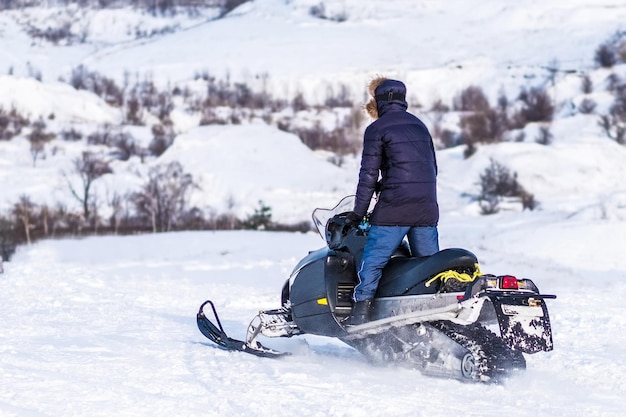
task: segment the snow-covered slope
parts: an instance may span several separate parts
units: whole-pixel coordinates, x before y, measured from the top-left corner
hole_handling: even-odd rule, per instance
[[[222,323],[232,337],[243,338],[249,321],[260,309],[279,307],[281,286],[299,259],[323,244],[318,235],[262,232],[193,232],[41,242],[18,253],[0,277],[0,316],[4,318],[0,340],[0,413],[3,417],[44,416],[239,416],[322,416],[345,417],[384,416],[489,416],[532,417],[539,415],[563,417],[593,416],[621,417],[626,374],[623,300],[626,295],[625,262],[618,249],[625,246],[626,226],[624,222],[573,222],[557,224],[525,214],[500,217],[485,216],[469,221],[447,221],[441,228],[442,246],[470,247],[478,256],[484,271],[532,278],[544,293],[557,293],[558,299],[549,301],[556,350],[527,356],[528,370],[500,385],[476,385],[426,377],[413,370],[369,365],[357,352],[334,339],[304,335],[286,339],[262,339],[262,343],[294,354],[282,360],[263,359],[242,353],[230,353],[218,349],[198,332],[194,316],[204,299],[212,299],[221,314]]]
[[[494,104],[501,91],[514,99],[522,86],[545,85],[557,104],[557,116],[551,127],[555,142],[550,147],[533,144],[539,126],[531,124],[525,130],[526,142],[481,147],[472,159],[464,160],[459,149],[440,151],[440,196],[443,213],[477,214],[477,207],[467,195],[476,195],[478,176],[492,158],[516,171],[521,184],[536,197],[542,210],[555,210],[566,216],[623,218],[625,149],[608,139],[598,126],[598,114],[580,115],[575,108],[586,97],[598,103],[596,113],[606,112],[613,98],[606,90],[609,74],[625,74],[625,67],[594,70],[593,56],[596,48],[619,30],[626,14],[626,1],[574,1],[565,3],[522,0],[513,5],[495,1],[441,1],[300,0],[259,0],[243,4],[222,19],[215,19],[214,9],[194,16],[154,16],[131,9],[87,10],[74,8],[32,9],[0,12],[0,62],[12,75],[0,75],[0,108],[14,108],[33,119],[42,118],[50,130],[77,129],[86,135],[106,124],[117,125],[125,116],[101,99],[56,81],[80,65],[119,81],[148,78],[162,85],[180,85],[199,92],[207,87],[193,78],[199,71],[266,89],[272,96],[291,98],[300,91],[312,102],[324,100],[332,86],[347,85],[357,103],[364,99],[366,81],[377,72],[401,78],[408,84],[411,103],[423,106],[410,108],[433,128],[436,116],[425,111],[438,99],[449,105],[453,96],[468,85],[480,85]],[[214,128],[198,128],[199,118],[177,106],[171,115],[178,138],[164,157],[142,164],[134,158],[127,163],[114,162],[115,174],[95,184],[98,201],[107,201],[114,192],[134,191],[151,165],[179,158],[201,187],[192,193],[192,200],[206,212],[231,210],[241,217],[251,213],[261,199],[272,208],[276,221],[295,222],[308,220],[311,207],[354,191],[359,157],[345,159],[341,169],[302,148],[297,137],[281,134],[261,124]],[[36,203],[76,205],[63,176],[72,170],[71,162],[85,148],[57,140],[47,149],[46,158],[33,165],[27,141],[19,138],[0,144],[3,186],[0,207],[7,208],[21,195],[30,195]],[[83,42],[55,45],[39,39],[31,42],[24,27],[52,25],[72,21],[71,32],[83,35]],[[138,141],[150,141],[150,122],[145,126],[126,126]],[[582,94],[580,87],[582,73],[588,74],[595,88],[591,94]],[[453,116],[444,127],[459,128]],[[552,85],[549,68],[557,70]],[[42,82],[24,76],[39,74]]]
[[[272,214],[283,221],[291,224],[310,219],[305,213],[309,213],[314,206],[328,206],[336,202],[338,196],[354,187],[355,180],[349,170],[342,169],[315,155],[293,135],[261,124],[242,126],[208,126],[200,127],[178,137],[174,144],[161,158],[160,162],[179,161],[195,179],[200,189],[193,197],[191,203],[200,207],[209,205],[219,213],[231,211],[241,218],[259,206],[258,202],[262,201],[274,208]]]
[[[423,103],[428,104],[435,98],[447,99],[470,83],[482,85],[494,92],[503,87],[517,86],[544,78],[548,66],[556,66],[565,71],[592,68],[594,50],[621,28],[620,24],[626,17],[626,3],[616,0],[549,2],[521,0],[509,5],[497,0],[479,1],[427,1],[399,0],[383,2],[372,0],[257,0],[244,3],[223,19],[210,20],[211,13],[185,22],[178,16],[170,21],[170,26],[179,30],[134,40],[120,40],[120,32],[158,31],[159,25],[150,21],[149,16],[129,10],[91,12],[80,19],[89,23],[85,43],[54,47],[42,42],[30,42],[15,21],[49,21],[51,12],[3,12],[0,16],[0,45],[6,70],[12,69],[16,75],[28,74],[30,68],[41,72],[44,80],[51,81],[61,76],[68,77],[70,69],[82,64],[122,81],[125,74],[148,74],[160,83],[177,83],[191,78],[196,71],[207,71],[222,78],[227,72],[231,78],[252,83],[260,75],[268,75],[276,92],[287,94],[300,90],[313,95],[329,83],[344,82],[359,90],[370,76],[381,71],[407,80]],[[323,19],[310,15],[311,8],[323,5]]]

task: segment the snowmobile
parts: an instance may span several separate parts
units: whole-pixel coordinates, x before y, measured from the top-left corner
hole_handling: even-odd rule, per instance
[[[354,195],[343,199],[332,209],[315,209],[312,216],[314,224],[326,242],[326,246],[308,253],[296,266],[282,288],[280,308],[260,311],[248,327],[245,341],[230,338],[224,330],[213,302],[209,299],[201,305],[197,315],[197,324],[203,335],[224,349],[245,352],[263,357],[280,357],[289,353],[268,348],[258,341],[258,337],[290,337],[307,333],[337,338],[359,351],[372,362],[379,364],[393,363],[418,369],[424,374],[470,381],[496,382],[527,367],[524,355],[553,350],[552,332],[545,300],[557,296],[542,294],[531,280],[508,275],[482,274],[476,255],[467,250],[459,248],[444,249],[428,257],[412,257],[406,242],[399,246],[385,268],[372,305],[371,320],[364,324],[351,326],[349,320],[353,307],[352,294],[357,281],[356,266],[360,262],[368,232],[367,217],[358,227],[346,221],[346,215],[354,206]],[[211,306],[212,321],[204,311]]]

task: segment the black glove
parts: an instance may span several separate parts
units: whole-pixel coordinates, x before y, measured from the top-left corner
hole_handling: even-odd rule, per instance
[[[347,225],[356,226],[360,224],[362,220],[362,216],[360,216],[353,211],[349,212],[348,211],[345,215]]]

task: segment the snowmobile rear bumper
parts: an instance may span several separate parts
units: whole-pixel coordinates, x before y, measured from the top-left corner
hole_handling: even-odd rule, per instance
[[[545,299],[555,299],[556,295],[541,294],[535,284],[529,279],[519,279],[509,276],[498,277],[486,275],[478,278],[466,291],[460,304],[477,303],[481,305],[479,312],[484,313],[486,300],[492,305],[500,329],[501,337],[510,348],[530,354],[542,351],[551,351],[553,347],[552,331],[547,307]],[[476,308],[463,310],[459,315],[470,321],[476,320],[467,316],[475,316]],[[514,288],[502,288],[503,279],[515,280]]]

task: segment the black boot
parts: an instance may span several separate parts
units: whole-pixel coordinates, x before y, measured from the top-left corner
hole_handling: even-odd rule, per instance
[[[370,320],[370,314],[372,306],[372,299],[366,299],[368,300],[359,301],[354,304],[353,308],[352,313],[349,320],[349,325],[353,326],[360,325],[366,323]]]

